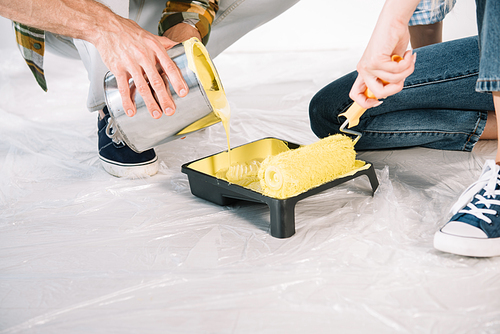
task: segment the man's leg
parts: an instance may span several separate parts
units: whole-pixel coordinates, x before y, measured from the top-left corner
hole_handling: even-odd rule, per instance
[[[220,0],[220,7],[212,26],[212,31],[206,48],[213,59],[231,45],[249,32],[271,20],[278,16],[300,1],[298,0],[275,0],[271,1],[267,0]]]
[[[97,49],[90,43],[80,40],[75,40],[68,37],[46,32],[46,46],[48,51],[68,58],[81,59],[86,67],[90,84],[87,102],[87,106],[90,111],[98,111],[98,147],[100,159],[105,170],[112,175],[119,176],[141,176],[154,175],[158,169],[158,159],[153,149],[139,154],[133,151],[122,142],[114,141],[108,135],[115,131],[109,113],[105,107],[105,103],[103,87],[103,79],[108,70],[102,61]]]
[[[119,177],[142,177],[154,175],[158,170],[158,158],[153,148],[143,152],[137,153],[132,150],[122,141],[113,140],[110,136],[116,129],[107,109],[104,94],[103,81],[108,69],[104,64],[97,49],[90,43],[82,40],[74,40],[74,43],[87,70],[90,83],[87,101],[87,108],[91,111],[98,111],[98,153],[103,167],[109,174]],[[158,21],[163,9],[164,1],[153,1],[133,0],[129,3],[121,0],[105,0],[104,3],[117,13],[134,20],[145,29],[156,34]]]

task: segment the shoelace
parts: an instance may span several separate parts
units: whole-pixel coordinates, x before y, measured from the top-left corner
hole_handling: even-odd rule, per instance
[[[484,214],[496,214],[496,210],[490,209],[491,205],[500,205],[500,200],[494,198],[500,195],[500,190],[496,190],[497,185],[500,185],[500,180],[499,173],[500,167],[492,160],[488,160],[485,164],[481,175],[478,181],[475,182],[464,191],[451,210],[452,214],[461,213],[471,214],[480,219],[490,224],[493,222]],[[484,195],[477,194],[481,189],[485,190]],[[483,204],[486,208],[477,208],[477,204]],[[470,201],[474,199],[478,199],[475,205]]]
[[[108,137],[116,144],[119,145],[124,144],[123,138],[120,133],[120,132],[115,130],[114,127],[114,121],[112,117],[107,118],[107,124],[105,132]]]

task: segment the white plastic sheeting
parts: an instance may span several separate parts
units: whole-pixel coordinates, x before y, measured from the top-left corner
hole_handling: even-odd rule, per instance
[[[500,258],[478,259],[445,254],[432,249],[433,233],[448,219],[448,210],[465,187],[477,179],[484,161],[495,156],[496,142],[480,142],[472,153],[416,149],[361,153],[360,158],[374,163],[381,186],[373,198],[365,176],[299,202],[296,208],[296,235],[285,240],[269,236],[269,210],[265,205],[243,202],[224,208],[191,196],[186,176],[179,171],[182,164],[227,149],[221,124],[157,148],[161,164],[159,175],[145,179],[119,179],[109,176],[100,166],[96,152],[96,115],[85,111],[87,76],[81,63],[52,56],[47,58],[48,94],[38,88],[14,47],[1,49],[0,82],[0,333],[416,333],[491,333],[500,332]],[[353,69],[362,49],[275,53],[225,53],[215,60],[232,106],[231,144],[238,145],[269,136],[306,144],[316,140],[309,127],[307,111],[310,97],[329,81]]]

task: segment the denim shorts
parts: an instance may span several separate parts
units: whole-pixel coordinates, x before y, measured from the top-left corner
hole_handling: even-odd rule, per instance
[[[496,0],[476,0],[477,16],[479,39],[480,56],[479,77],[476,86],[476,90],[482,92],[500,91],[500,1]]]

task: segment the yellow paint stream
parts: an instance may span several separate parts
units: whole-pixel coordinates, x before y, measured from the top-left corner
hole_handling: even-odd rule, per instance
[[[230,107],[224,90],[217,72],[204,45],[197,38],[192,38],[183,43],[185,48],[188,62],[188,66],[197,76],[212,107],[215,114],[220,118],[226,133],[228,149],[228,169],[231,165],[230,128]]]

